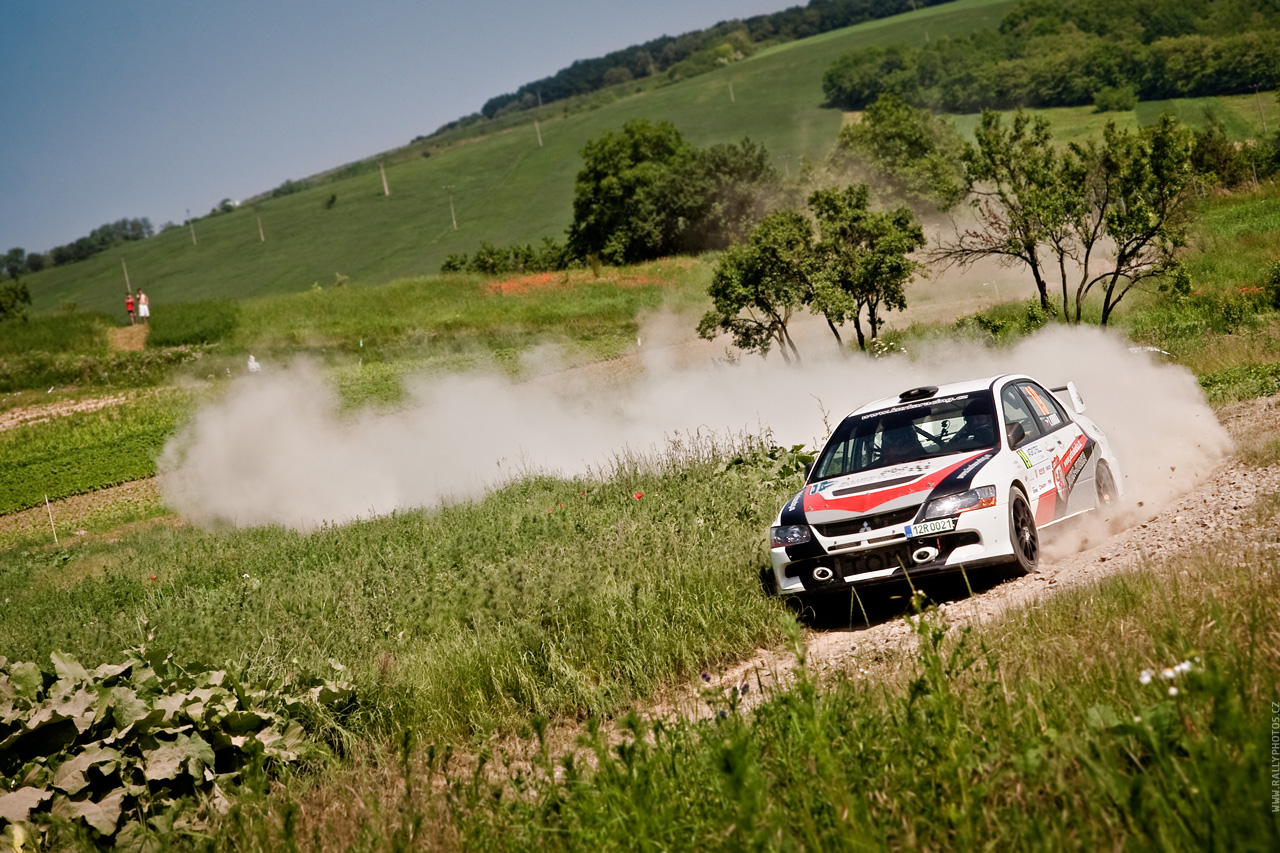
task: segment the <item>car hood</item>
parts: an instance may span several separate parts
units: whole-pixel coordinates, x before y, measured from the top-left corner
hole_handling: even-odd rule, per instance
[[[919,504],[932,495],[951,494],[968,489],[974,476],[997,452],[996,447],[976,452],[951,455],[911,462],[811,483],[786,506],[790,511],[802,510],[805,523],[826,523],[868,513],[889,511]]]

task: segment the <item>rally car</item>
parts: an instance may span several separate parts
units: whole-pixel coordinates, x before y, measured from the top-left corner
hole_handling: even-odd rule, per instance
[[[828,439],[806,479],[805,487],[784,505],[770,532],[773,589],[784,595],[825,592],[998,564],[1014,564],[1027,573],[1038,565],[1040,529],[1121,499],[1119,464],[1103,432],[1083,414],[1086,405],[1073,384],[1050,390],[1026,375],[1003,375],[942,386],[913,387],[896,397],[875,401],[849,414]]]

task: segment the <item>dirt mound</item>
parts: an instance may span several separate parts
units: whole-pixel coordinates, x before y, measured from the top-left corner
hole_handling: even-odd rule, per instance
[[[112,350],[121,351],[140,351],[144,349],[149,330],[149,326],[144,323],[111,329],[109,336],[109,344]]]

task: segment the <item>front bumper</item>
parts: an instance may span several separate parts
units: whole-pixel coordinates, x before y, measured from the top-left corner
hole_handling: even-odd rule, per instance
[[[784,548],[771,548],[772,565],[779,594],[824,593],[889,583],[1005,563],[1011,559],[1013,553],[1008,537],[1007,505],[1000,504],[995,507],[961,514],[953,531],[930,536],[907,538],[903,525],[862,532],[854,536],[824,537],[815,527],[813,535],[825,554],[793,559]]]

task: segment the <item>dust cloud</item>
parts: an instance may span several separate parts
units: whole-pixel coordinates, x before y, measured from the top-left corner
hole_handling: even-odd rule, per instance
[[[1074,379],[1088,406],[1088,413],[1110,437],[1121,459],[1128,504],[1142,501],[1148,511],[1189,490],[1230,452],[1230,442],[1187,370],[1130,351],[1123,339],[1096,329],[1047,328],[1012,349],[995,351],[973,345],[945,344],[884,360],[840,355],[831,342],[803,350],[811,356],[799,367],[747,355],[738,360],[677,358],[680,345],[663,345],[662,329],[646,330],[625,381],[601,382],[579,371],[557,369],[553,355],[538,354],[540,375],[523,383],[498,375],[425,376],[407,384],[408,402],[398,410],[341,415],[335,394],[317,370],[302,363],[239,379],[222,401],[205,406],[169,444],[160,461],[162,490],[169,505],[193,522],[284,526],[301,529],[478,497],[501,483],[536,471],[573,476],[607,471],[620,452],[661,453],[670,438],[710,432],[720,436],[769,429],[779,444],[815,443],[847,412],[872,399],[894,395],[907,388],[1002,373],[1027,373],[1052,386]]]

